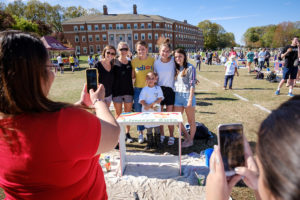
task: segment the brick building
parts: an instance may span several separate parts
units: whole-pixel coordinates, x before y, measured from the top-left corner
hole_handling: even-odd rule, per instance
[[[157,41],[159,37],[167,37],[171,39],[171,44],[173,48],[183,47],[188,51],[196,51],[203,48],[203,36],[202,32],[198,27],[188,24],[186,20],[182,21],[183,22],[156,15],[152,15],[138,14],[136,5],[133,5],[133,14],[108,14],[108,10],[106,5],[103,5],[103,15],[98,15],[84,16],[68,20],[62,23],[65,36],[75,49],[76,54],[84,55],[97,53],[102,51],[107,44],[117,47],[117,44],[121,41],[125,41],[128,43],[131,50],[135,50],[135,43],[140,40],[146,41],[150,52],[158,52],[158,48]]]

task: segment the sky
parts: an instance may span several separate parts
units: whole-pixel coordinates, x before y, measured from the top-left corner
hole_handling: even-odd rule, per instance
[[[224,26],[225,31],[234,33],[236,42],[240,44],[244,43],[242,39],[244,34],[248,28],[255,26],[261,26],[273,24],[278,24],[282,22],[289,21],[293,22],[300,21],[300,0],[253,0],[249,1],[241,0],[62,0],[39,0],[42,2],[47,2],[52,5],[60,4],[60,5],[65,7],[70,6],[81,6],[85,8],[94,8],[103,11],[103,5],[107,5],[109,14],[119,14],[132,13],[133,4],[137,4],[137,10],[138,14],[146,14],[159,15],[181,21],[187,20],[189,24],[195,25],[204,20],[209,20]],[[14,0],[0,0],[2,2],[7,4]]]

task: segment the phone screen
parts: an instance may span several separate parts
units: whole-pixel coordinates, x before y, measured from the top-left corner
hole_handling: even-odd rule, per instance
[[[227,176],[231,176],[235,174],[234,169],[236,167],[245,165],[244,152],[243,130],[243,128],[241,124],[237,125],[221,125],[219,128],[219,144],[223,162],[224,166],[225,173]]]
[[[87,91],[88,93],[90,89],[93,89],[95,92],[97,89],[98,81],[97,70],[95,69],[90,69],[86,70],[87,86]]]

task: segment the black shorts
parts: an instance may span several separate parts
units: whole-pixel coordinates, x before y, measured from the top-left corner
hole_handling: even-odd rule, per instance
[[[168,87],[161,86],[162,91],[164,96],[164,100],[163,101],[162,100],[160,104],[163,105],[174,105],[175,99],[175,93],[172,88]]]
[[[65,65],[63,63],[59,63],[60,68],[61,67]]]
[[[298,70],[298,67],[292,67],[286,68],[288,67],[283,67],[283,79],[286,80],[290,78],[291,79],[296,79]]]
[[[70,63],[70,66],[75,66],[75,63]]]

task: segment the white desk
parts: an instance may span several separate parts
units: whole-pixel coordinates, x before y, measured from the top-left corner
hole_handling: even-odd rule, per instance
[[[179,140],[178,143],[178,155],[179,153],[178,159],[179,173],[181,176],[181,123],[183,122],[182,115],[180,112],[132,112],[128,113],[123,113],[118,117],[117,121],[121,127],[121,131],[119,141],[120,160],[121,172],[121,176],[123,175],[126,167],[127,163],[131,161],[131,159],[127,159],[126,156],[125,133],[125,127],[128,125],[132,126],[135,125],[178,125]],[[166,155],[166,162],[167,162],[171,161],[169,160]]]

